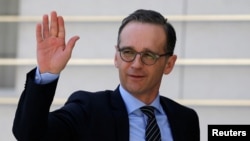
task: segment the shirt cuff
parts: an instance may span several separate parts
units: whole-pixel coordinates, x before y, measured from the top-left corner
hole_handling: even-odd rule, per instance
[[[39,69],[37,66],[36,70],[35,79],[35,83],[38,84],[47,84],[55,80],[59,77],[59,74],[46,73],[42,73],[42,75],[39,71]]]

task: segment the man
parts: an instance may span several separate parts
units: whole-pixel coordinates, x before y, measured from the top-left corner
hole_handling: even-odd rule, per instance
[[[143,10],[142,9],[134,12],[123,20],[118,32],[118,39],[116,47],[115,61],[115,65],[119,72],[120,84],[113,92],[109,90],[92,93],[85,91],[78,91],[73,93],[63,107],[53,112],[48,112],[54,96],[59,75],[66,65],[71,55],[72,50],[79,37],[74,35],[65,45],[65,31],[63,18],[55,12],[51,13],[51,21],[49,25],[48,15],[44,15],[42,24],[38,24],[36,28],[37,52],[38,67],[27,74],[27,78],[24,91],[21,96],[16,113],[13,128],[13,132],[16,138],[20,141],[42,140],[47,141],[109,141],[149,141],[153,140],[172,141],[199,141],[200,138],[198,117],[195,111],[179,104],[165,97],[159,95],[159,90],[163,74],[169,74],[173,69],[177,56],[173,54],[176,38],[174,29],[160,13],[150,10]]]

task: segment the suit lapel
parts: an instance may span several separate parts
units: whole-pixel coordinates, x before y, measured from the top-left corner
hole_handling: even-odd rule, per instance
[[[111,94],[111,100],[112,111],[115,121],[116,126],[117,136],[118,141],[129,141],[129,123],[128,114],[125,105],[124,101],[123,101],[118,88]]]
[[[178,117],[174,116],[174,107],[170,104],[169,99],[160,97],[160,102],[163,108],[167,115],[169,124],[170,124],[170,128],[172,133],[173,139],[175,141],[179,141],[179,136],[181,135],[178,130],[178,128],[181,128],[181,124],[180,126],[178,122]]]

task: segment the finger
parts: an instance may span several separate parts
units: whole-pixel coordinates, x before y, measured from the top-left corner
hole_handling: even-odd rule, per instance
[[[44,15],[43,18],[42,25],[43,31],[41,35],[44,37],[42,38],[46,38],[49,37],[49,28],[48,15]]]
[[[50,21],[51,19],[50,30],[50,36],[57,37],[58,31],[58,22],[57,13],[54,11],[52,11],[51,13],[51,17]]]
[[[65,23],[64,25],[64,20],[62,16],[58,16],[58,35],[56,35],[60,38],[65,39],[65,25],[64,27]]]
[[[43,41],[43,40],[42,31],[41,33],[42,29],[42,26],[39,22],[36,26],[36,39],[37,43],[39,43]]]

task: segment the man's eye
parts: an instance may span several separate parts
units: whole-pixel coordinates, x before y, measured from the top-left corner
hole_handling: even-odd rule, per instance
[[[142,55],[146,58],[149,59],[155,59],[156,58],[154,54],[150,52],[146,52]]]
[[[132,55],[136,53],[132,50],[125,50],[121,51],[125,54],[130,55]]]

